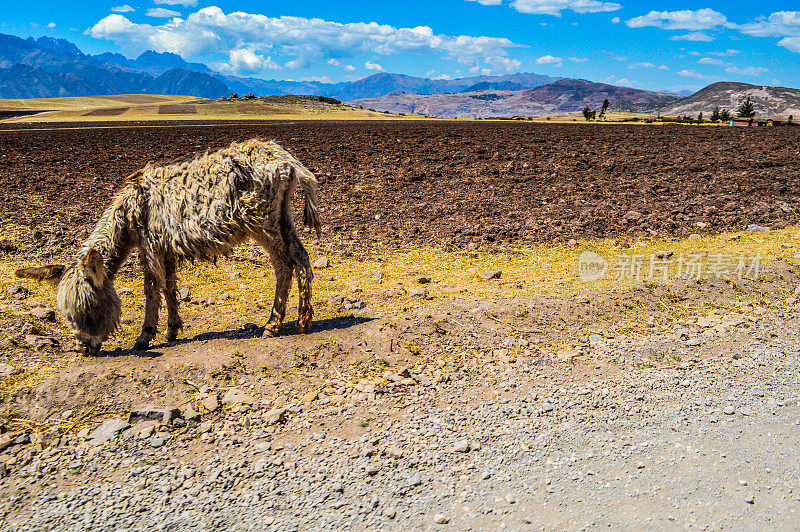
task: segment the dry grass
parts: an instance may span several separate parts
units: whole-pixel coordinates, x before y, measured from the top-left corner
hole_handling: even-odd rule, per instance
[[[40,114],[6,119],[0,122],[81,122],[191,120],[306,120],[327,119],[348,120],[409,118],[344,106],[336,106],[317,102],[295,103],[267,102],[259,100],[241,101],[218,101],[186,96],[134,95],[114,95],[106,96],[5,100],[0,100],[0,110],[37,110],[50,111]],[[114,113],[111,109],[121,109],[120,102],[134,104],[122,112]],[[187,112],[189,106],[193,106],[195,111]]]
[[[669,280],[676,277],[678,265],[677,257],[695,254],[707,269],[718,253],[729,256],[736,262],[742,254],[749,258],[759,254],[762,265],[782,258],[797,263],[795,245],[800,244],[800,225],[781,230],[732,233],[675,241],[654,240],[637,242],[627,249],[611,239],[579,243],[576,247],[543,245],[486,252],[446,252],[436,248],[376,249],[338,254],[332,249],[316,249],[311,252],[314,257],[324,253],[330,258],[332,267],[317,271],[314,283],[315,300],[326,301],[333,294],[352,294],[355,285],[362,290],[356,297],[368,300],[373,316],[421,304],[406,297],[380,297],[386,291],[400,282],[408,288],[416,286],[415,276],[422,274],[431,278],[428,290],[434,301],[425,304],[445,305],[453,299],[466,297],[478,299],[534,298],[546,295],[573,297],[602,293],[623,299],[635,288],[670,284],[661,279],[664,271],[657,269],[649,279],[649,258],[664,250],[673,251],[674,259],[667,272]],[[181,286],[189,286],[194,297],[214,301],[211,305],[181,305],[185,320],[196,325],[195,333],[229,327],[238,328],[248,321],[262,324],[272,303],[274,278],[265,253],[253,244],[239,247],[230,259],[221,259],[216,266],[205,263],[185,267],[179,274]],[[143,294],[141,278],[119,278],[116,285],[133,289],[133,295],[124,298],[124,323],[115,341],[127,346],[138,334],[142,316]],[[578,276],[579,256],[585,252],[593,252],[609,260],[609,273],[601,280],[585,283]],[[614,278],[617,257],[641,256],[644,266],[639,277]],[[22,282],[40,302],[53,306],[55,293],[50,285]],[[0,263],[0,290],[19,282],[12,273],[20,265],[7,260]],[[702,302],[679,302],[666,300],[662,303],[677,317],[701,308]],[[631,305],[623,327],[632,330],[647,320],[647,310]],[[316,319],[330,318],[339,314],[335,308],[324,305],[317,312]],[[22,306],[5,304],[0,309],[5,316],[24,313]],[[502,270],[502,278],[488,281],[480,277],[487,270]],[[738,293],[735,280],[731,285],[731,304],[736,307]],[[374,271],[381,271],[386,278],[377,285],[372,279]],[[229,281],[228,275],[239,271],[241,278]],[[219,296],[226,292],[231,296],[222,302]],[[293,287],[292,298],[297,296]]]

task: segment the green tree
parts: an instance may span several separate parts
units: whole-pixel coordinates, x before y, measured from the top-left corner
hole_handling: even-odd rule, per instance
[[[720,119],[720,110],[719,106],[716,106],[712,112],[710,120],[715,123],[719,121]]]
[[[610,106],[610,101],[606,98],[603,103],[601,109],[600,115],[599,115],[601,119],[604,118],[607,110]]]
[[[738,108],[738,116],[744,118],[753,118],[756,114],[754,105],[751,100],[749,96],[746,101]]]
[[[700,112],[697,117],[698,123],[702,123],[703,121],[703,112]]]
[[[731,116],[730,112],[726,109],[722,109],[720,113],[720,120],[724,122],[726,122],[730,121],[731,117]]]
[[[793,115],[789,115],[788,120],[788,124],[792,124],[793,123],[793,119],[794,119]]]
[[[585,120],[589,121],[591,118],[591,111],[589,107],[587,105],[583,110],[583,115],[585,119]]]

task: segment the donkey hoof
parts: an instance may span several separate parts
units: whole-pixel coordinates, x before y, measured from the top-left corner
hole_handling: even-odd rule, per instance
[[[148,350],[150,345],[150,341],[142,340],[137,340],[133,348],[134,351],[146,351]]]
[[[300,334],[308,334],[310,329],[310,324],[298,324],[296,328],[297,333]]]
[[[175,329],[177,330],[168,330],[166,333],[166,338],[167,342],[173,342],[177,339],[180,329]]]
[[[278,326],[266,326],[262,334],[262,338],[271,338],[273,337],[278,336],[279,328]]]

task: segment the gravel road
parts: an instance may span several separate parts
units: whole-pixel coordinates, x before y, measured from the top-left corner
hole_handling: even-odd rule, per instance
[[[285,410],[283,423],[256,409],[234,408],[202,422],[197,428],[135,425],[110,442],[95,445],[76,439],[29,456],[29,463],[0,480],[2,526],[3,530],[338,530],[353,529],[511,530],[656,529],[796,529],[800,524],[800,489],[798,375],[798,317],[770,310],[761,316],[736,316],[714,323],[687,323],[667,333],[637,339],[617,338],[594,345],[581,364],[553,355],[528,364],[518,361],[488,366],[482,373],[451,375],[450,382],[400,387],[359,405],[348,403],[333,408],[311,402]],[[359,431],[335,430],[338,423],[365,415]],[[592,371],[609,365],[614,371]]]

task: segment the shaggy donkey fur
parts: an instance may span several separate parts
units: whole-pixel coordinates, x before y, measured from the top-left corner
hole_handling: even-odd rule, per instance
[[[176,266],[183,260],[214,260],[250,237],[268,250],[277,278],[274,304],[264,332],[268,336],[277,334],[283,322],[293,270],[296,274],[300,293],[298,331],[308,332],[312,319],[312,272],[308,255],[295,230],[291,210],[291,198],[298,182],[304,193],[304,222],[319,233],[316,187],[317,182],[312,173],[276,143],[250,139],[213,153],[163,167],[148,166],[131,175],[102,216],[91,236],[84,242],[71,265],[55,265],[17,270],[17,276],[58,283],[57,305],[73,329],[78,351],[95,354],[120,324],[121,302],[114,288],[114,276],[133,247],[138,247],[143,269],[146,303],[144,324],[134,349],[145,350],[156,335],[162,291],[167,303],[167,340],[174,340],[183,325],[178,312],[179,303],[176,292]]]

